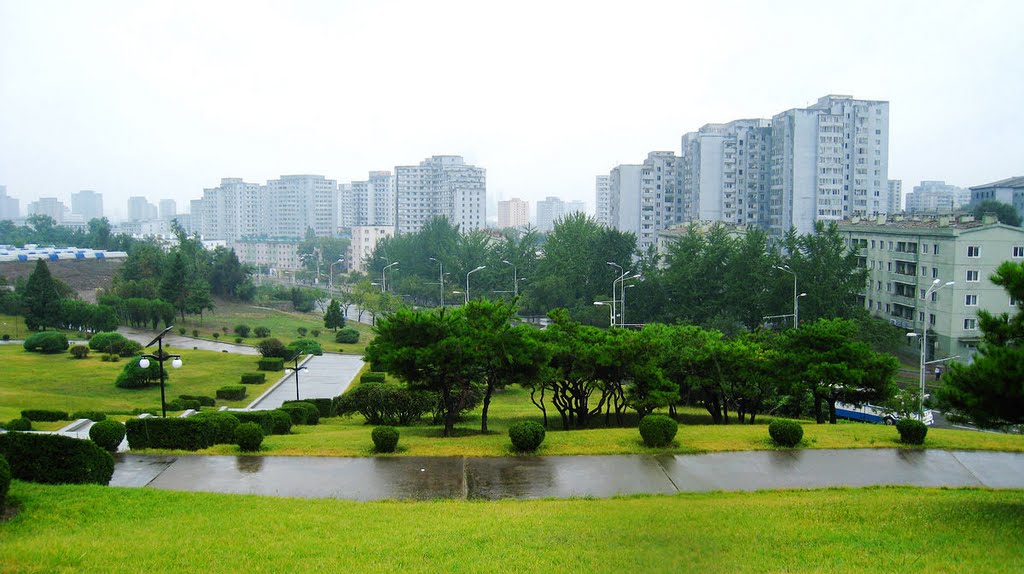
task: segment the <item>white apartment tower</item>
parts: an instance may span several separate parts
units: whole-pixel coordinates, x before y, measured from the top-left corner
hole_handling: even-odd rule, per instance
[[[641,173],[644,167],[640,165],[625,164],[613,168],[609,175],[609,226],[624,232],[630,232],[639,237],[640,220]]]
[[[310,228],[316,236],[336,236],[336,223],[338,219],[338,205],[337,182],[320,175],[286,175],[277,180],[268,180],[266,188],[266,208],[267,230],[264,234],[279,238],[303,238]]]
[[[509,199],[511,200],[497,202],[497,221],[498,229],[526,227],[529,223],[529,202],[516,198]]]
[[[564,203],[560,198],[549,196],[543,200],[537,201],[536,208],[536,225],[539,232],[548,233],[552,231],[555,223],[559,221],[564,215]]]
[[[774,234],[783,234],[792,227],[800,234],[811,232],[816,221],[834,221],[886,213],[890,204],[888,196],[888,137],[889,103],[884,101],[855,100],[850,96],[829,95],[819,99],[817,103],[805,109],[790,109],[772,118],[772,139],[769,226]]]
[[[158,211],[156,206],[148,202],[145,197],[139,196],[134,196],[129,198],[127,206],[128,208],[128,219],[132,221],[141,221],[157,219]]]
[[[896,179],[890,179],[888,182],[888,199],[889,203],[888,208],[888,214],[894,214],[903,211],[903,203],[902,180]]]
[[[466,164],[461,156],[433,156],[414,166],[399,166],[395,168],[395,224],[397,233],[415,233],[434,217],[445,216],[451,223],[460,227],[461,231],[466,232],[482,229],[486,222],[486,174],[485,169]]]
[[[0,185],[0,220],[13,220],[19,218],[20,214],[20,204],[19,200],[8,196],[6,186]]]
[[[204,239],[215,240],[236,240],[246,237],[268,236],[265,202],[266,188],[260,184],[244,182],[241,178],[222,178],[220,187],[204,189],[203,198],[200,203],[192,202],[190,211],[194,226],[201,230]]]
[[[177,214],[177,205],[175,199],[161,199],[158,204],[159,218],[163,220],[170,220],[175,218]]]
[[[353,181],[350,185],[343,184],[339,186],[340,194],[340,207],[342,215],[342,225],[347,227],[360,226],[395,226],[395,179],[390,171],[371,171],[366,181]]]
[[[943,181],[930,181],[926,180],[914,187],[912,192],[907,195],[906,211],[911,214],[930,213],[952,213],[971,202],[971,190],[947,184]]]
[[[91,190],[83,190],[71,195],[71,213],[82,216],[83,221],[87,222],[93,219],[98,219],[103,217],[103,207],[102,194]]]
[[[611,225],[610,216],[610,208],[609,175],[598,175],[595,179],[595,218],[598,224],[607,227]]]

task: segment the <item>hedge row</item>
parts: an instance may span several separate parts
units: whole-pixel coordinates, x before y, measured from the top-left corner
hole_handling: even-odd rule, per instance
[[[262,371],[282,371],[284,368],[284,361],[282,358],[274,357],[264,357],[258,361],[258,369]]]
[[[198,395],[180,395],[179,398],[184,401],[196,401],[202,406],[215,406],[216,402],[213,397]]]
[[[231,400],[240,400],[245,398],[247,390],[245,386],[239,385],[227,385],[216,390],[216,399]]]
[[[65,411],[35,409],[21,410],[21,417],[36,422],[52,422],[66,420],[68,419],[68,413]]]
[[[199,450],[215,444],[216,430],[210,422],[206,420],[198,419],[193,416],[184,418],[161,418],[155,417],[130,419],[127,423],[127,436],[130,449],[134,450],[149,448],[191,450]]]
[[[10,464],[12,477],[22,480],[50,484],[79,484],[92,483],[105,485],[109,483],[114,469],[114,460],[111,454],[89,440],[82,440],[59,435],[20,433],[8,433],[0,435],[0,453]]]
[[[243,373],[241,376],[241,384],[262,384],[266,382],[266,373]]]

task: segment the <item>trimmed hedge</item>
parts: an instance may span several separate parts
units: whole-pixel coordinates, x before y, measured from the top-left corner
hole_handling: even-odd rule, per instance
[[[769,434],[772,439],[777,445],[791,448],[797,446],[803,438],[803,427],[799,422],[787,419],[775,419],[769,425]]]
[[[208,421],[214,428],[214,444],[234,444],[234,432],[236,428],[240,423],[240,419],[232,413],[226,412],[215,412],[197,413],[189,417],[197,420]]]
[[[245,398],[247,390],[245,386],[239,385],[227,385],[216,390],[216,399],[231,400],[240,400]]]
[[[386,373],[382,372],[375,372],[371,371],[363,374],[360,378],[360,383],[384,383],[386,378]]]
[[[240,450],[244,452],[252,452],[259,451],[264,437],[263,429],[255,423],[247,422],[238,425],[234,430],[234,443],[238,445]]]
[[[437,397],[434,393],[410,390],[400,385],[384,383],[363,383],[334,399],[336,412],[340,415],[349,416],[358,413],[363,416],[368,424],[396,426],[406,426],[412,424],[434,408],[437,403]]]
[[[197,401],[202,406],[215,406],[216,402],[213,397],[198,395],[180,395],[179,398],[183,401]]]
[[[165,403],[164,404],[164,410],[169,411],[182,411],[186,410],[185,402],[180,399],[173,399]]]
[[[336,405],[333,399],[327,398],[311,398],[309,399],[303,399],[300,401],[285,401],[290,403],[301,402],[311,403],[317,407],[319,415],[319,418],[331,418],[337,416]]]
[[[288,412],[278,409],[269,411],[273,419],[273,425],[272,434],[279,435],[286,435],[291,433],[292,421],[290,414]]]
[[[184,410],[193,409],[191,410],[199,411],[203,405],[197,400],[191,399],[181,399],[177,399],[181,404]]]
[[[375,446],[376,452],[386,453],[390,453],[396,450],[399,439],[399,431],[393,427],[389,426],[380,426],[374,428],[371,434],[371,438]]]
[[[36,422],[52,422],[66,420],[68,419],[68,413],[65,411],[50,410],[34,409],[21,410],[21,417]]]
[[[266,382],[266,377],[265,373],[243,373],[241,376],[241,384],[262,384]]]
[[[26,418],[17,418],[13,419],[6,424],[6,430],[11,431],[31,431],[31,421]]]
[[[50,354],[60,353],[64,352],[68,349],[69,345],[67,337],[61,333],[56,331],[43,331],[29,336],[24,342],[23,346],[26,351]]]
[[[59,435],[23,433],[9,433],[0,435],[0,453],[10,464],[12,477],[21,480],[50,484],[83,484],[92,483],[104,485],[108,484],[112,476],[114,468],[114,460],[110,453],[101,448],[90,440],[82,440]]]
[[[70,353],[74,358],[79,359],[85,359],[88,355],[90,350],[88,346],[79,344],[80,345],[75,345],[70,348]]]
[[[509,429],[509,437],[515,449],[522,452],[531,452],[536,450],[542,443],[545,437],[545,428],[540,424],[534,421],[515,422]]]
[[[265,434],[273,434],[274,426],[274,419],[270,411],[231,411],[231,414],[236,417],[240,423],[254,423],[260,426]]]
[[[278,410],[286,412],[290,417],[293,425],[303,425],[307,424],[308,414],[309,411],[303,406],[296,404],[283,404]]]
[[[339,330],[335,335],[335,343],[352,344],[358,343],[360,336],[359,331],[353,328],[347,327]]]
[[[168,418],[153,417],[131,419],[126,423],[129,446],[132,450],[148,448],[174,449],[185,450],[199,450],[215,444],[216,429],[211,421],[195,417],[177,418]]]
[[[657,414],[649,414],[642,419],[639,424],[639,431],[645,445],[652,447],[665,447],[671,444],[678,430],[678,423],[669,416]]]
[[[284,359],[277,357],[264,357],[258,361],[258,369],[262,371],[282,371],[284,368]]]
[[[320,417],[320,410],[314,403],[309,400],[302,400],[296,401],[284,401],[282,406],[295,405],[299,406],[307,410],[306,421],[304,424],[311,425],[318,425]]]
[[[88,419],[97,422],[101,422],[107,419],[105,412],[84,410],[74,412],[71,416],[71,420]]]
[[[128,339],[119,333],[115,332],[97,332],[89,340],[89,347],[94,350],[106,353],[118,352],[115,350],[111,350],[111,346],[117,343],[128,341]]]
[[[286,346],[290,357],[294,357],[299,354],[303,355],[310,354],[317,356],[321,356],[323,354],[322,347],[319,342],[311,339],[300,338],[293,341]]]
[[[89,430],[89,438],[99,446],[104,449],[110,452],[116,452],[126,434],[126,429],[125,425],[117,421],[111,420],[106,420],[95,423]]]
[[[913,445],[922,445],[927,435],[928,427],[921,421],[914,419],[904,418],[896,422],[896,428],[900,435],[900,442]]]
[[[0,511],[2,513],[5,507],[6,496],[9,490],[9,487],[12,476],[10,466],[4,457],[0,455]]]

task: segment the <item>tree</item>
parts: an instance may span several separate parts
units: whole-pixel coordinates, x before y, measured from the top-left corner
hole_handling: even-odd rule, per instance
[[[49,327],[55,327],[60,324],[59,307],[61,298],[58,292],[56,284],[45,262],[40,259],[28,279],[23,297],[23,303],[25,307],[25,321],[28,328],[34,330]]]
[[[324,324],[326,328],[334,329],[337,333],[337,329],[345,326],[345,319],[342,314],[340,305],[338,301],[332,298],[331,301],[324,316]]]
[[[785,263],[797,274],[798,290],[808,295],[801,298],[799,305],[801,322],[812,322],[822,318],[852,318],[863,306],[859,297],[867,279],[867,270],[859,265],[857,250],[848,249],[836,223],[825,224],[819,221],[815,225],[814,233],[798,236],[792,230],[782,239],[786,257]],[[780,283],[788,286],[788,302],[792,306],[792,275],[778,272]]]
[[[984,215],[989,214],[994,214],[999,222],[1008,225],[1016,227],[1020,227],[1022,222],[1021,216],[1013,205],[1007,204],[996,200],[991,199],[977,203],[972,211],[977,220],[981,220]]]
[[[938,393],[939,404],[943,409],[968,418],[982,428],[996,428],[1024,423],[1024,263],[1007,262],[1000,265],[990,279],[995,284],[1005,288],[1017,305],[1017,312],[1011,316],[1006,312],[996,315],[984,310],[978,312],[979,326],[983,333],[983,339],[971,365],[953,362],[943,378],[945,385]]]
[[[251,291],[246,288],[247,283],[251,285],[249,269],[241,264],[234,250],[218,246],[213,252],[209,279],[210,289],[212,293],[222,297],[231,298],[240,298]]]
[[[160,297],[172,305],[180,314],[183,320],[189,308],[189,291],[188,274],[183,256],[179,251],[172,256],[171,263],[167,268],[160,286]]]

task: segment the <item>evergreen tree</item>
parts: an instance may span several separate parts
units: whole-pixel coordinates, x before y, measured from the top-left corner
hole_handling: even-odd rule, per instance
[[[324,323],[326,328],[330,328],[337,331],[337,329],[345,326],[345,320],[342,314],[340,305],[338,301],[334,299],[332,299],[324,316]]]
[[[44,261],[39,259],[26,284],[25,292],[23,297],[25,313],[25,322],[29,329],[36,330],[48,327],[55,327],[59,325],[60,301],[57,285]]]

